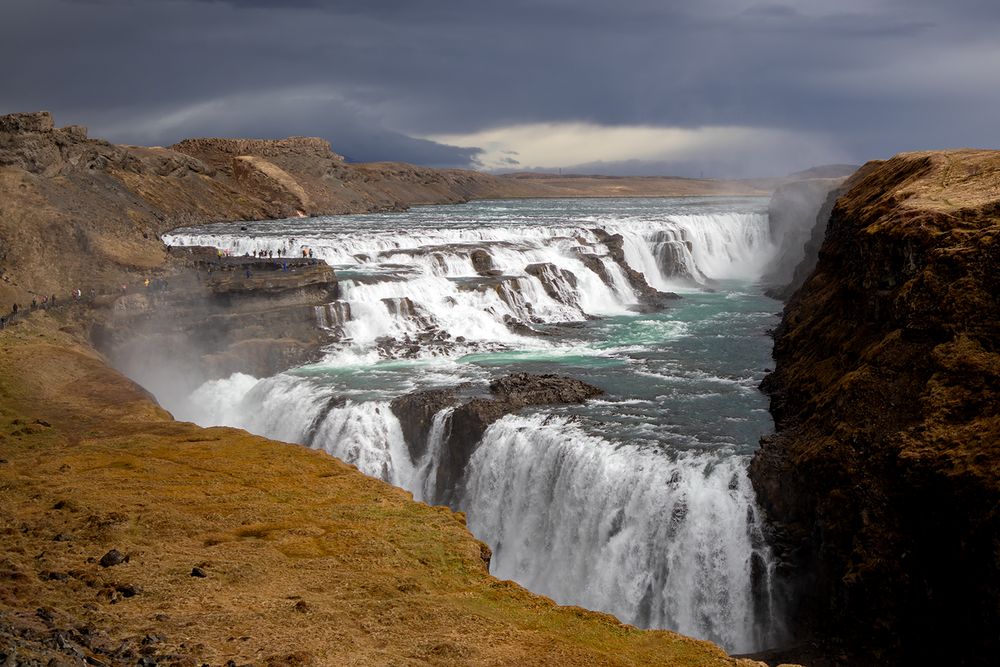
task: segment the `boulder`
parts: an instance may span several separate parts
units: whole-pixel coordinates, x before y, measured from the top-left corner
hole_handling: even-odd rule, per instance
[[[46,133],[54,131],[54,122],[51,113],[46,111],[32,112],[17,113],[0,116],[0,133],[20,134],[25,133]]]
[[[498,273],[495,269],[492,256],[486,249],[476,248],[470,255],[470,259],[476,272],[480,275],[487,276],[497,275]]]

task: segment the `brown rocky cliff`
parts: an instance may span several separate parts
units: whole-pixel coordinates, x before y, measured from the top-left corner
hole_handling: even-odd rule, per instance
[[[800,636],[837,637],[869,656],[871,664],[994,664],[1000,640],[1000,394],[1000,153],[983,151],[905,154],[866,166],[853,177],[832,211],[815,271],[787,304],[775,341],[776,371],[765,380],[778,432],[766,441],[751,464],[751,478],[774,526],[776,541],[798,590],[799,609],[792,611]]]
[[[403,208],[412,204],[456,203],[475,197],[527,196],[545,193],[544,187],[469,171],[429,169],[400,164],[348,165],[322,139],[297,137],[281,140],[209,139],[188,140],[170,148],[123,146],[88,138],[84,127],[55,128],[51,115],[43,112],[0,116],[0,302],[30,303],[31,296],[56,293],[65,297],[72,289],[110,289],[171,268],[171,260],[158,236],[181,225],[221,220],[253,220],[300,215],[356,213]]]

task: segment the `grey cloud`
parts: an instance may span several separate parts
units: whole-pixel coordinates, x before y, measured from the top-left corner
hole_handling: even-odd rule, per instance
[[[467,132],[525,122],[567,121],[695,127],[704,125],[750,126],[812,132],[833,138],[854,161],[883,156],[900,150],[955,145],[998,145],[1000,131],[986,110],[1000,105],[1000,71],[989,87],[990,73],[953,78],[948,86],[909,85],[914,64],[931,57],[956,69],[978,69],[981,63],[961,60],[968,44],[993,44],[1000,23],[1000,4],[984,0],[846,0],[835,5],[820,0],[800,0],[798,3],[704,0],[701,3],[634,0],[608,4],[605,0],[5,0],[4,21],[0,23],[0,53],[8,63],[0,82],[0,111],[51,107],[65,121],[105,127],[114,139],[127,133],[116,128],[153,127],[143,122],[174,110],[250,97],[259,101],[215,117],[193,116],[175,130],[196,133],[325,134],[340,149],[360,159],[390,158],[467,165],[475,158],[472,150],[449,148],[412,138],[418,135]],[[334,91],[339,101],[300,112],[267,99],[272,91],[317,88]],[[130,141],[158,141],[136,129],[129,130]],[[878,76],[895,85],[880,87]]]

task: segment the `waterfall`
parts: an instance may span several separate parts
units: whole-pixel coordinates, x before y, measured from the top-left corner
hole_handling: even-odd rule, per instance
[[[543,342],[524,339],[530,325],[585,321],[590,317],[628,314],[638,298],[620,262],[613,259],[607,235],[621,235],[621,251],[628,268],[642,274],[650,285],[661,290],[684,289],[718,280],[759,278],[774,255],[766,215],[751,213],[718,213],[702,215],[673,215],[651,220],[640,218],[602,218],[589,225],[516,225],[446,229],[371,229],[351,234],[298,236],[175,232],[164,239],[175,246],[212,245],[238,255],[259,250],[296,255],[305,246],[334,266],[340,275],[341,300],[317,312],[317,321],[357,354],[393,356],[404,346],[408,356],[433,357],[463,349],[492,349],[498,346],[544,346]],[[414,348],[413,342],[434,337],[438,344]],[[477,267],[476,257],[492,268]]]
[[[427,450],[419,465],[415,476],[414,476],[411,490],[415,500],[431,503],[435,501],[435,488],[438,466],[445,443],[449,433],[450,421],[454,408],[446,408],[436,413],[433,419],[427,440]]]
[[[410,488],[414,467],[408,455],[400,424],[390,409],[388,402],[374,401],[356,404],[349,401],[342,407],[333,407],[326,413],[313,431],[307,444],[311,447],[321,449],[346,462],[356,466],[362,473],[381,479],[401,488]]]
[[[182,404],[169,406],[177,419],[189,420],[204,426],[221,425],[241,428],[271,438],[321,449],[345,462],[356,466],[362,472],[408,490],[414,477],[414,464],[410,459],[400,424],[386,401],[355,402],[338,398],[330,388],[319,387],[305,379],[284,374],[262,380],[238,373],[226,379],[207,382]]]
[[[508,415],[489,427],[468,464],[464,486],[456,502],[467,515],[470,530],[493,548],[491,572],[561,602],[607,612],[640,627],[665,628],[714,641],[736,653],[768,645],[780,632],[770,596],[774,562],[762,536],[754,494],[745,473],[747,457],[702,452],[672,455],[654,448],[617,443],[589,433],[566,417],[532,413],[526,416]],[[386,401],[342,402],[307,380],[286,375],[259,381],[238,374],[231,379],[209,383],[194,398],[218,397],[212,409],[229,419],[207,418],[207,424],[223,421],[269,436],[322,449],[368,474],[413,492],[415,500],[433,501],[437,467],[448,436],[453,407],[435,414],[422,458],[412,461],[399,424]]]
[[[747,453],[759,435],[703,429],[700,418],[656,421],[674,409],[698,410],[703,401],[722,396],[736,378],[751,378],[767,361],[729,367],[748,348],[730,335],[730,308],[711,318],[695,307],[674,319],[669,312],[629,319],[645,286],[635,287],[638,273],[655,289],[687,291],[687,303],[706,296],[698,288],[724,281],[754,282],[776,255],[765,214],[690,207],[652,215],[613,211],[570,221],[557,211],[544,220],[511,216],[491,224],[436,219],[432,210],[417,224],[346,222],[349,218],[281,222],[249,233],[206,228],[181,231],[164,238],[175,247],[210,245],[238,255],[261,250],[297,256],[305,246],[335,267],[340,286],[339,300],[315,310],[316,323],[336,338],[322,361],[306,370],[260,379],[241,374],[204,384],[183,404],[166,406],[179,417],[205,425],[226,425],[323,450],[378,478],[410,491],[418,501],[436,502],[438,468],[447,458],[453,408],[435,413],[419,457],[413,459],[390,399],[414,388],[455,384],[499,373],[490,355],[519,362],[555,364],[562,354],[580,378],[618,370],[616,399],[630,399],[638,384],[654,385],[634,403],[611,401],[571,419],[565,412],[509,415],[491,425],[475,448],[453,497],[473,533],[493,548],[492,572],[561,602],[604,611],[637,626],[670,629],[717,642],[732,652],[748,652],[770,646],[782,633],[771,595],[775,564],[761,532],[753,491],[746,475]],[[721,368],[683,367],[668,352],[686,340],[719,350]],[[597,337],[609,329],[585,329],[608,322],[624,322],[629,334],[610,341]],[[747,327],[763,340],[763,323],[774,310],[746,316]],[[767,415],[763,397],[746,410]],[[721,329],[698,333],[702,322],[715,322]],[[723,302],[739,293],[710,295]],[[601,357],[608,366],[579,361]],[[750,421],[752,417],[727,415],[725,419]]]
[[[710,639],[733,651],[749,651],[766,643],[771,631],[768,620],[757,618],[756,610],[768,601],[755,599],[770,589],[766,582],[753,583],[753,560],[757,558],[771,574],[774,566],[759,529],[753,493],[745,474],[746,460],[692,454],[674,459],[657,452],[612,443],[587,433],[564,418],[537,415],[507,416],[489,428],[469,464],[461,508],[467,512],[470,529],[493,548],[492,573],[501,578],[512,579],[563,604],[574,604],[607,612],[641,627],[669,627],[682,633]]]

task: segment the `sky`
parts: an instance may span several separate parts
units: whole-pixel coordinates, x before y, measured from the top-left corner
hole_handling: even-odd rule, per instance
[[[45,109],[54,112],[57,124],[86,124],[92,135],[121,143],[164,145],[195,136],[322,136],[351,161],[391,160],[502,171],[551,170],[586,173],[738,177],[780,175],[819,164],[860,163],[904,151],[966,146],[1000,148],[1000,2],[993,0],[799,0],[792,2],[719,0],[0,0],[0,113]]]

